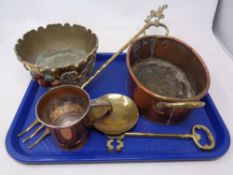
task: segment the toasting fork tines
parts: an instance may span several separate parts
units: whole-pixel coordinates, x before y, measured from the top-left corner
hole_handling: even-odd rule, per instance
[[[23,131],[21,132],[16,136],[20,137],[31,131],[32,129],[38,125],[39,125],[35,131],[27,137],[22,140],[23,143],[25,143],[29,140],[33,138],[35,136],[42,130],[46,127],[44,126],[36,119]],[[28,148],[30,149],[37,145],[37,144],[47,136],[49,135],[49,130],[46,128],[45,130],[37,140],[30,145],[29,146]]]
[[[40,124],[40,123],[36,118],[24,131],[20,132],[17,136],[19,137],[27,133],[28,132],[34,127],[38,124]]]

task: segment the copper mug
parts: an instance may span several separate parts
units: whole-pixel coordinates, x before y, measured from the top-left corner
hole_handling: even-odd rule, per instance
[[[144,36],[134,41],[130,46],[127,53],[127,66],[129,74],[128,83],[128,88],[129,94],[136,103],[139,108],[141,114],[147,119],[154,122],[170,125],[181,121],[188,117],[188,113],[195,108],[202,107],[206,104],[200,101],[206,94],[209,88],[210,82],[209,74],[206,66],[199,55],[189,46],[187,44],[176,38],[165,36]],[[152,70],[150,61],[155,61],[156,57],[170,65],[171,64],[184,72],[192,89],[193,95],[180,98],[181,97],[172,96],[155,92],[159,87],[155,85],[160,81],[163,85],[167,83],[167,87],[166,87],[168,94],[172,93],[171,81],[169,81],[169,76],[173,77],[172,72],[168,77],[168,81],[163,77],[163,73],[160,72],[161,78],[156,78],[157,74],[156,69]],[[154,86],[155,91],[148,88],[150,86]],[[148,87],[143,83],[149,82]],[[141,65],[145,65],[143,71]],[[158,70],[163,68],[161,66]],[[138,80],[140,76],[142,79]],[[182,89],[182,82],[181,87]]]
[[[99,99],[90,100],[90,98],[87,92],[77,86],[69,85],[64,85],[52,89],[45,93],[39,100],[36,106],[36,113],[38,120],[50,130],[50,132],[60,146],[65,149],[81,148],[87,141],[88,138],[89,128],[94,122],[101,118],[105,117],[111,110],[111,105],[108,101]],[[96,108],[98,115],[88,115]]]

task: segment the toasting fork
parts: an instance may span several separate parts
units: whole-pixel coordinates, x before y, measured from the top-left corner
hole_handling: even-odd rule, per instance
[[[40,123],[36,118],[24,131],[21,132],[16,136],[20,137],[24,135],[34,128],[35,126],[40,125],[34,132],[27,137],[22,140],[23,143],[25,143],[29,140],[31,139],[36,135],[43,129],[46,127]],[[49,130],[46,128],[42,135],[34,142],[30,145],[29,146],[28,148],[31,149],[35,146],[42,140],[50,134]]]

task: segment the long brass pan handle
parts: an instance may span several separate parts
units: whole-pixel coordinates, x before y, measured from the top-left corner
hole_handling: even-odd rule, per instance
[[[199,108],[205,106],[205,102],[196,101],[193,101],[189,102],[176,102],[172,103],[166,102],[159,102],[156,106],[157,109],[170,108],[175,108],[190,109]]]

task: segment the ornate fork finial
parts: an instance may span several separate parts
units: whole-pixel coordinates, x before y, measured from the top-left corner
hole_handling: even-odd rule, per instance
[[[148,15],[145,21],[146,24],[150,25],[151,23],[155,23],[153,24],[158,25],[161,18],[162,20],[165,16],[163,13],[163,12],[168,6],[169,5],[165,4],[164,5],[159,7],[157,11],[153,10],[150,11],[150,15]]]

